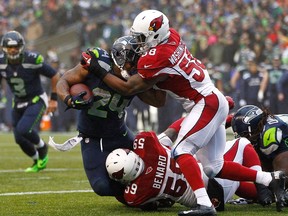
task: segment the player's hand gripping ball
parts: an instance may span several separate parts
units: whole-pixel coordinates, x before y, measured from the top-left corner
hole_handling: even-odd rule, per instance
[[[69,91],[70,93],[70,94],[64,101],[69,108],[80,109],[87,109],[91,107],[93,103],[93,99],[94,97],[93,93],[89,88],[88,86],[82,83],[78,83],[71,86]],[[69,99],[71,99],[71,100],[70,104],[68,104]]]

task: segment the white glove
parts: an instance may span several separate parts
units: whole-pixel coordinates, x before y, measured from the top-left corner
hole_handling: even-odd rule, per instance
[[[264,98],[264,92],[263,91],[259,91],[258,94],[258,102],[262,102]]]
[[[243,99],[242,98],[239,102],[239,104],[241,107],[247,105],[247,102]]]
[[[56,150],[61,151],[68,151],[75,147],[76,145],[80,143],[80,141],[84,138],[77,136],[73,137],[67,140],[62,144],[55,143],[53,139],[50,135],[48,144],[53,148]]]

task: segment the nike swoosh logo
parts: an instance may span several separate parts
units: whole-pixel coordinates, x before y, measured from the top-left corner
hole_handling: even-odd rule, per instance
[[[270,139],[270,133],[267,138],[267,141],[271,140]]]
[[[176,45],[176,42],[171,42],[169,43],[166,44],[172,45]]]
[[[123,133],[123,136],[126,136],[128,132],[127,129],[125,133]]]
[[[144,65],[144,68],[148,68],[152,66],[151,64],[149,65]]]
[[[91,60],[91,58],[84,56],[83,57],[88,64],[90,64]]]
[[[83,102],[81,101],[76,100],[75,103],[77,104],[81,104]]]

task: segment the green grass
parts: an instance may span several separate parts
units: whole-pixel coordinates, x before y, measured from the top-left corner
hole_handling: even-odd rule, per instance
[[[47,169],[38,173],[24,173],[24,169],[31,165],[32,161],[20,150],[19,146],[15,144],[12,133],[0,133],[0,215],[3,216],[51,216],[49,215],[58,216],[93,216],[119,216],[125,215],[152,216],[176,216],[178,211],[188,209],[176,203],[172,208],[166,209],[162,209],[156,212],[144,212],[138,209],[128,208],[124,206],[113,197],[101,197],[93,193],[83,170],[80,150],[79,146],[69,152],[58,152],[50,148],[49,158],[50,157]],[[256,216],[283,215],[288,213],[287,209],[279,213],[275,211],[275,205],[264,208],[255,204],[250,205],[236,206],[227,204],[225,212],[218,213],[218,215],[229,216],[240,216],[247,215]],[[55,142],[61,143],[68,138],[76,134],[53,134]],[[48,134],[42,133],[44,140],[48,142]]]

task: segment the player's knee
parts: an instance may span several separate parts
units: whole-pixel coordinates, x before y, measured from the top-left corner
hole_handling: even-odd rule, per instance
[[[203,164],[203,170],[205,173],[209,178],[213,178],[219,173],[223,166],[223,162],[225,161],[222,160],[218,160],[220,161],[217,161],[212,164],[213,163],[204,166]]]
[[[28,128],[21,125],[17,125],[14,130],[14,133],[18,135],[16,136],[23,136],[29,133],[29,129]]]
[[[23,143],[23,136],[22,136],[16,131],[14,131],[14,137],[15,141],[19,146],[19,144]]]
[[[97,195],[102,196],[111,196],[111,190],[110,185],[107,181],[99,180],[95,182],[92,186],[93,190]]]

